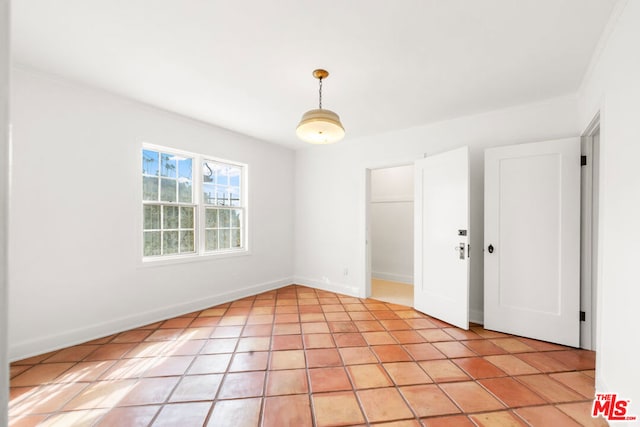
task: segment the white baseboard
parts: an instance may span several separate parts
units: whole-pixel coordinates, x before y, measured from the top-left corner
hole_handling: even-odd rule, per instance
[[[85,326],[51,336],[41,337],[20,342],[9,346],[9,360],[14,361],[75,345],[138,327],[203,309],[292,284],[293,280],[289,277],[277,280],[258,284],[183,303],[122,317],[117,319]]]
[[[410,285],[414,285],[413,275],[405,275],[393,273],[386,272],[382,272],[372,271],[372,278],[396,282]]]
[[[297,284],[311,287],[322,290],[343,294],[350,296],[357,297],[361,297],[365,290],[362,290],[358,287],[345,284],[324,281],[301,277],[294,277],[294,283]]]

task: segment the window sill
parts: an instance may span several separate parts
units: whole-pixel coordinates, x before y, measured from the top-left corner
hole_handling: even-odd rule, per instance
[[[239,250],[233,250],[214,253],[195,254],[166,257],[152,257],[142,258],[138,266],[142,268],[153,267],[157,267],[180,264],[199,262],[214,261],[214,260],[231,258],[251,255],[251,252],[247,249],[243,249]]]

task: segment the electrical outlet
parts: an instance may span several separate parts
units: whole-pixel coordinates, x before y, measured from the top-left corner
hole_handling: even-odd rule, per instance
[[[344,268],[343,273],[344,276],[348,276],[349,273],[348,268]]]

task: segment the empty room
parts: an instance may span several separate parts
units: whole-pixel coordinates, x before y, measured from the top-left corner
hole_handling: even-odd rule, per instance
[[[214,1],[0,0],[0,391],[0,426],[231,426],[235,427],[330,426],[640,426],[640,370],[637,365],[638,284],[640,185],[640,2],[633,0],[482,0]]]

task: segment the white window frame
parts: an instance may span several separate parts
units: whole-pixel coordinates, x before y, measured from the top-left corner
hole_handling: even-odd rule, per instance
[[[159,264],[178,262],[193,261],[249,254],[248,189],[247,181],[248,173],[248,164],[228,160],[208,155],[195,153],[164,146],[147,143],[143,143],[139,151],[140,157],[138,165],[142,165],[142,156],[143,150],[150,150],[173,155],[187,157],[192,159],[192,182],[193,196],[192,203],[179,202],[145,201],[143,197],[142,179],[143,173],[138,174],[141,187],[139,193],[141,204],[141,220],[139,230],[140,253],[143,264]],[[181,207],[194,207],[194,252],[176,254],[144,256],[144,205],[169,205]],[[239,206],[217,206],[204,203],[203,180],[203,164],[208,161],[240,168],[240,201]],[[207,207],[216,207],[241,210],[240,237],[242,245],[238,248],[232,248],[209,251],[205,250],[206,217],[205,212]]]

